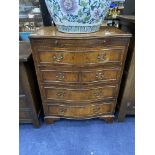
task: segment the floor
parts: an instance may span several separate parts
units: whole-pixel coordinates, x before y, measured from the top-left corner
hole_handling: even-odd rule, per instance
[[[135,155],[134,145],[135,145],[134,139],[135,123],[133,117],[125,118],[125,122],[121,123],[115,122],[111,124],[107,124],[103,121],[98,119],[82,121],[62,120],[58,121],[51,125],[47,125],[43,123],[39,129],[35,129],[31,124],[24,125],[24,124],[20,125],[20,131],[19,135],[20,141],[20,155]]]

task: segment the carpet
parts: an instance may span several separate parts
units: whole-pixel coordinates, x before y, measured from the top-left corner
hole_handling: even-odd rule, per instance
[[[37,129],[32,126],[34,125],[28,124],[23,124],[19,126],[19,149],[20,155],[134,155],[135,151],[134,147],[135,143],[134,139],[135,135],[135,124],[134,117],[127,117],[125,121],[121,123],[115,122],[111,124],[108,124],[103,121],[98,119],[86,120],[84,121],[66,120],[63,119],[54,123],[55,124],[47,125],[42,122],[41,127]]]

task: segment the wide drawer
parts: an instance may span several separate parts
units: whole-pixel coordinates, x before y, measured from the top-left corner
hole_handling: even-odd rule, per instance
[[[38,64],[41,65],[60,65],[65,66],[63,65],[70,66],[83,66],[104,64],[105,65],[115,64],[116,65],[121,65],[123,61],[124,51],[125,51],[124,47],[116,47],[118,48],[113,48],[101,49],[103,48],[97,49],[98,48],[90,49],[82,48],[79,50],[74,49],[76,50],[71,49],[67,50],[38,50],[38,54],[37,52],[38,58]]]
[[[53,115],[63,117],[78,118],[83,117],[87,118],[85,117],[93,117],[102,115],[106,114],[110,114],[114,112],[115,102],[109,102],[105,103],[107,102],[103,102],[101,103],[91,104],[83,106],[64,105],[48,105],[48,115]]]
[[[120,73],[121,69],[119,68],[105,68],[85,69],[77,71],[71,70],[64,70],[60,69],[54,70],[51,69],[46,67],[47,68],[42,68],[40,69],[40,73],[41,79],[43,83],[58,83],[62,84],[69,83],[82,83],[86,84],[90,83],[105,82],[111,82],[118,81],[120,76]]]
[[[74,88],[54,87],[50,87],[44,86],[43,90],[44,92],[45,99],[46,101],[55,100],[63,101],[74,102],[80,102],[78,103],[94,101],[99,100],[115,98],[117,96],[117,92],[118,88],[117,86],[106,85],[106,86],[99,87],[93,88],[95,87],[87,88]]]

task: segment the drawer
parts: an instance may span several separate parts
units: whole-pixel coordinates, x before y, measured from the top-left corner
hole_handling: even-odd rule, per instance
[[[119,68],[103,68],[105,69],[99,68],[94,69],[96,70],[83,70],[81,73],[81,82],[85,83],[102,82],[108,82],[113,81],[111,82],[118,81],[120,77],[120,73],[121,69]]]
[[[32,116],[31,111],[21,111],[20,109],[19,114],[19,119],[32,119]]]
[[[19,95],[19,108],[29,108],[28,104],[27,106],[26,96],[24,95]]]
[[[67,101],[72,102],[72,101],[76,102],[80,102],[80,103],[84,102],[88,102],[96,100],[107,99],[115,98],[117,95],[117,91],[118,87],[116,86],[112,86],[109,85],[100,87],[92,88],[71,88],[49,87],[44,87],[43,91],[44,91],[45,96],[45,100],[49,101],[52,100]]]
[[[104,69],[102,68],[88,69],[76,71],[57,70],[53,70],[49,68],[41,68],[40,70],[40,74],[42,82],[45,83],[56,83],[56,82],[61,84],[70,83],[81,83],[86,84],[90,83],[103,82],[110,82],[118,81],[119,79],[121,69],[119,68],[108,68]]]
[[[56,83],[54,82],[63,83],[70,83],[79,82],[79,77],[78,79],[79,73],[78,71],[66,71],[60,70],[44,69],[40,69],[40,74],[42,82],[47,83],[53,82]]]
[[[38,63],[41,65],[60,65],[65,66],[63,65],[74,66],[81,66],[105,64],[106,65],[110,64],[121,65],[123,61],[124,51],[125,51],[124,47],[117,47],[119,48],[99,49],[95,49],[97,48],[91,49],[81,49],[76,51],[74,50],[59,50],[55,51],[45,50],[39,50],[37,54],[38,56]]]
[[[89,117],[98,116],[106,114],[110,114],[114,111],[115,103],[113,102],[106,103],[102,102],[102,103],[91,104],[83,106],[64,105],[48,105],[48,115],[53,115],[63,117],[77,118],[84,117],[84,118]]]
[[[103,38],[81,39],[73,39],[75,38],[69,39],[58,39],[54,38],[46,39],[32,39],[31,42],[35,47],[37,49],[46,49],[50,50],[64,48],[73,48],[92,47],[90,48],[99,47],[103,47],[120,46],[126,46],[128,42],[129,39],[127,38],[120,38],[116,37],[118,38]]]

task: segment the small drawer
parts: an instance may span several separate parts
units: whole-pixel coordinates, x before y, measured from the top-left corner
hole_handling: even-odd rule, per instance
[[[76,118],[80,118],[84,117],[84,118],[103,115],[105,114],[109,114],[112,113],[115,105],[115,103],[113,102],[109,103],[103,102],[102,103],[98,104],[100,103],[86,105],[82,106],[65,105],[48,105],[48,115],[53,115],[63,117]]]
[[[41,65],[58,65],[65,66],[63,65],[70,66],[77,66],[100,65],[108,65],[113,64],[118,65],[122,65],[124,53],[124,47],[117,47],[119,48],[115,48],[101,49],[103,48],[97,49],[82,49],[82,48],[76,51],[71,49],[65,50],[56,50],[58,51],[42,50],[38,51],[38,63]]]
[[[26,96],[24,95],[19,95],[19,108],[29,108],[29,107],[26,100]]]
[[[128,38],[120,38],[116,37],[118,38],[99,38],[85,39],[78,39],[74,38],[70,39],[58,39],[54,38],[46,39],[32,39],[31,42],[36,48],[37,49],[46,49],[50,50],[64,48],[83,48],[88,47],[92,48],[97,47],[104,47],[121,46],[126,46],[128,42]],[[86,36],[86,34],[83,35]]]
[[[32,119],[32,116],[31,111],[21,111],[20,109],[19,114],[19,118],[20,120],[25,119]]]
[[[45,95],[45,99],[46,101],[55,100],[63,101],[74,102],[87,102],[99,100],[115,98],[117,95],[117,86],[111,86],[107,85],[109,86],[105,86],[93,88],[79,88],[81,89],[75,88],[71,88],[49,87],[44,87],[43,92],[44,90]]]
[[[49,69],[45,68],[47,69],[40,69],[40,73],[42,82],[47,83],[53,82],[56,83],[54,82],[61,83],[76,83],[78,82],[78,78],[79,72],[77,71],[70,71],[54,70]]]
[[[101,68],[97,68],[94,70],[82,70],[81,78],[81,82],[83,83],[87,83],[102,82],[114,82],[119,80],[120,74],[121,69],[119,68],[107,68],[103,69]]]

